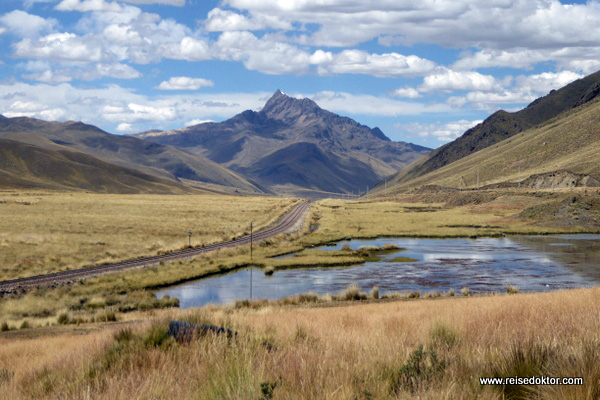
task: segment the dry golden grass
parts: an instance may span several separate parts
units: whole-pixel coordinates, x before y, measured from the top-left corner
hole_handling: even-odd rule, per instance
[[[560,170],[567,170],[580,174],[588,174],[598,178],[600,171],[600,160],[598,156],[600,149],[600,131],[596,128],[600,122],[600,101],[595,101],[564,113],[543,124],[527,130],[429,173],[396,185],[393,178],[387,185],[389,193],[399,193],[411,188],[434,184],[457,188],[476,188],[478,183],[482,185],[503,182],[519,182],[532,175]],[[377,188],[380,196],[384,189],[381,185]],[[425,160],[418,160],[413,165],[423,162]],[[410,171],[410,166],[403,173]]]
[[[123,325],[79,336],[71,334],[24,339],[0,338],[0,370],[5,378],[0,384],[0,397],[15,399],[172,399],[493,399],[512,398],[556,400],[569,399],[596,400],[600,394],[600,355],[597,350],[600,343],[600,288],[545,293],[393,302],[337,307],[270,307],[259,309],[239,309],[216,307],[184,311],[175,310],[160,312],[150,321],[128,324],[133,332],[111,337]],[[211,336],[200,338],[180,346],[164,336],[166,320],[181,319],[227,326],[238,331],[237,340]],[[568,376],[585,378],[582,386],[538,386],[505,388],[480,386],[478,377],[495,376]],[[418,357],[421,345],[425,355],[435,353],[438,361]],[[422,363],[420,372],[411,367],[416,359]]]
[[[302,243],[320,243],[348,238],[370,238],[380,236],[443,237],[496,236],[508,233],[528,234],[532,233],[577,232],[583,230],[577,227],[561,228],[540,227],[527,220],[514,218],[515,214],[530,206],[543,203],[548,200],[521,196],[502,196],[495,200],[478,205],[446,206],[442,203],[405,203],[394,201],[385,201],[381,199],[368,201],[323,200],[315,204],[312,211],[314,222],[320,226],[314,233],[301,239]]]
[[[4,280],[131,258],[155,254],[184,247],[188,244],[188,231],[193,231],[191,241],[193,246],[228,240],[249,230],[250,221],[254,221],[254,227],[258,229],[270,223],[285,211],[293,203],[291,199],[272,197],[249,197],[214,195],[118,195],[50,192],[0,192],[0,279]]]

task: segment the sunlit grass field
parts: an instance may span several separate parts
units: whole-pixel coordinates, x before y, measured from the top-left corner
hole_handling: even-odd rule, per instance
[[[314,233],[302,239],[308,243],[317,243],[349,238],[370,238],[379,236],[444,237],[496,236],[507,234],[545,234],[563,232],[584,232],[586,228],[576,226],[563,228],[542,227],[534,221],[515,217],[518,213],[527,208],[546,203],[549,199],[515,195],[507,195],[486,203],[460,206],[449,206],[442,203],[412,203],[381,199],[371,200],[349,201],[328,199],[318,202],[312,211],[313,223],[319,227]]]
[[[164,251],[179,249],[188,245],[188,231],[192,231],[191,244],[195,246],[227,240],[249,231],[250,221],[254,222],[255,229],[259,229],[272,222],[294,203],[292,199],[273,197],[254,197],[211,195],[125,195],[43,192],[0,192],[0,279],[5,280],[108,262],[157,254]]]
[[[0,337],[0,393],[3,398],[20,399],[173,399],[501,399],[596,400],[600,394],[600,307],[600,288],[544,293],[473,297],[449,297],[327,307],[271,306],[260,308],[210,307],[189,311],[167,310],[143,315],[143,320],[100,327],[79,326],[79,332],[70,329],[15,331],[12,337]],[[185,320],[226,326],[239,332],[235,339],[211,336],[199,337],[187,344],[178,344],[165,335],[168,320]],[[578,386],[480,386],[479,377],[511,377],[516,376],[582,377],[585,384]]]

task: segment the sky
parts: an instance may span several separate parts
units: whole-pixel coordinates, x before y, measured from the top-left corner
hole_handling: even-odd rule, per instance
[[[499,109],[515,111],[548,92],[600,69],[600,1],[516,0],[277,0],[1,0],[0,11],[0,113],[6,117],[27,116],[52,121],[80,120],[119,135],[154,129],[176,129],[208,121],[222,121],[248,109],[258,111],[278,88],[290,96],[311,98],[323,108],[372,127],[379,126],[388,137],[435,148],[455,138]]]

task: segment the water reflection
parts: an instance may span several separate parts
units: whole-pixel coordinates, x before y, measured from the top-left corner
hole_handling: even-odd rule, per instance
[[[504,291],[507,285],[515,285],[522,291],[543,291],[564,288],[595,286],[600,280],[600,235],[558,235],[553,236],[530,236],[503,238],[457,239],[431,239],[393,238],[345,241],[322,248],[326,250],[339,250],[346,244],[355,249],[364,245],[382,245],[390,243],[406,249],[400,253],[386,255],[381,261],[345,268],[313,268],[276,271],[273,276],[265,276],[260,269],[252,273],[253,298],[275,299],[311,291],[321,294],[340,292],[354,282],[366,291],[378,285],[382,294],[393,291],[432,290],[444,291],[466,287],[475,292]],[[248,269],[225,275],[196,281],[163,290],[157,293],[159,297],[165,294],[179,298],[181,307],[185,308],[213,303],[230,303],[239,298],[250,298],[250,273]],[[400,255],[412,258],[419,261],[402,263],[388,261]]]

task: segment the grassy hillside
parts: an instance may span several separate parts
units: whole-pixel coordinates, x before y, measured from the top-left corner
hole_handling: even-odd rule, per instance
[[[589,175],[600,179],[600,101],[593,101],[587,104],[560,115],[540,126],[520,133],[510,138],[439,169],[417,178],[401,182],[394,181],[388,182],[388,193],[395,193],[426,185],[438,185],[457,188],[476,188],[479,174],[479,186],[504,182],[514,182],[523,181],[532,175],[564,170],[578,174]],[[379,195],[383,195],[383,188],[381,184],[377,189]]]
[[[0,138],[17,141],[55,151],[81,152],[109,163],[136,170],[154,176],[175,181],[184,179],[236,188],[243,191],[261,193],[260,189],[238,174],[223,167],[201,156],[191,154],[175,147],[146,142],[133,137],[109,134],[94,126],[78,122],[50,122],[29,118],[0,118]]]
[[[15,188],[37,188],[71,190],[82,190],[103,193],[154,193],[173,194],[192,193],[190,189],[174,181],[146,174],[139,171],[107,163],[96,158],[83,153],[64,150],[60,151],[54,151],[16,141],[0,139],[0,189]]]
[[[578,80],[562,88],[552,91],[546,96],[540,98],[528,105],[525,109],[512,113],[501,110],[493,114],[480,124],[468,130],[459,138],[433,151],[425,158],[403,170],[395,179],[402,182],[411,180],[433,171],[511,137],[520,132],[545,122],[563,113],[592,100],[600,94],[600,71]]]

